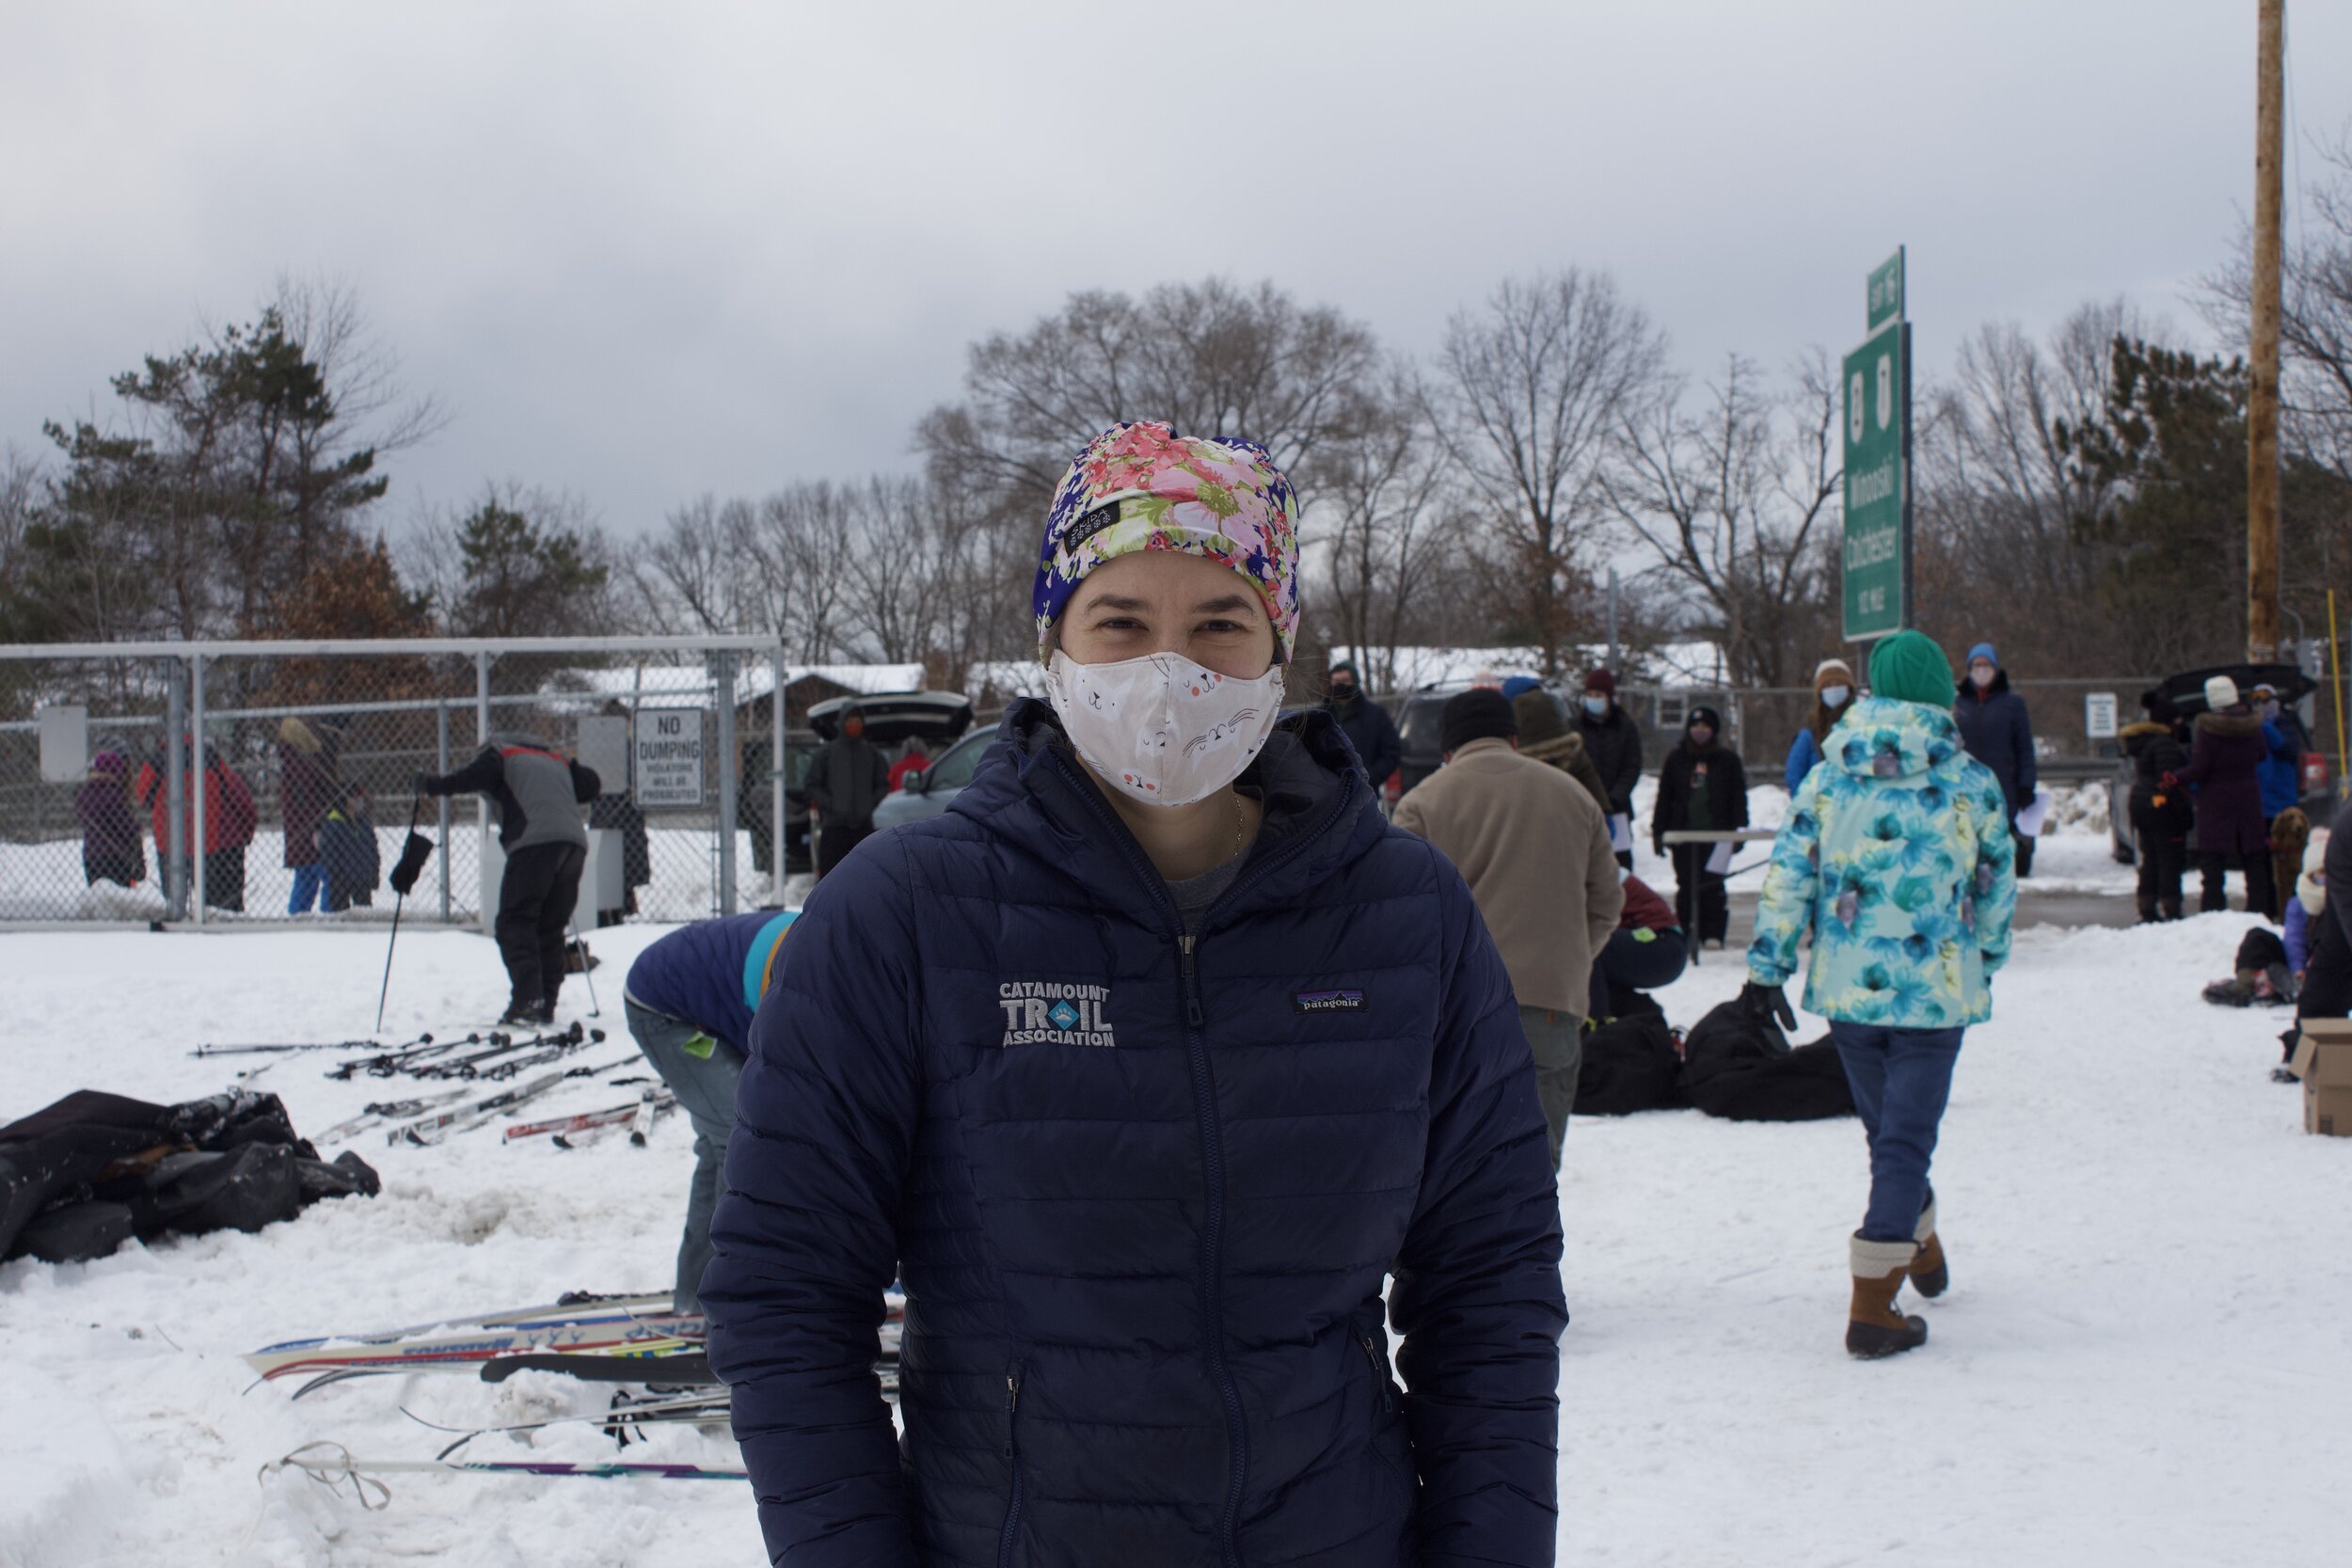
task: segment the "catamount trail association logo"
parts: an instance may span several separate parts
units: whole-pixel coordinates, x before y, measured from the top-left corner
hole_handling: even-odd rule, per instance
[[[1116,1044],[1112,1025],[1103,1017],[1109,991],[1106,987],[1080,983],[1010,981],[1000,983],[998,1004],[1006,1021],[1002,1046],[1045,1043],[1112,1049]]]

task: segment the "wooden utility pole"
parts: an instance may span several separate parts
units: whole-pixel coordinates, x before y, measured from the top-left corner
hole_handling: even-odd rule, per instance
[[[2280,460],[2278,440],[2281,272],[2283,0],[2259,0],[2258,104],[2255,201],[2252,240],[2249,406],[2248,656],[2250,662],[2268,662],[2278,657],[2280,628],[2279,592]]]

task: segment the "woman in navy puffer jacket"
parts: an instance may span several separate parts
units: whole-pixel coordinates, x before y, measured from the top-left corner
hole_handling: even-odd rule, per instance
[[[862,845],[809,900],[756,1021],[702,1297],[774,1562],[885,1568],[959,1564],[1550,1564],[1554,1552],[1561,1227],[1530,1055],[1502,966],[1456,872],[1425,843],[1389,828],[1327,715],[1273,724],[1296,611],[1295,500],[1261,449],[1139,424],[1106,431],[1073,467],[1050,517],[1035,598],[1054,703],[1023,702],[951,811]],[[907,1292],[899,1441],[872,1375],[884,1289],[901,1272]],[[1391,1380],[1380,1292],[1394,1275],[1386,1318],[1402,1338]]]

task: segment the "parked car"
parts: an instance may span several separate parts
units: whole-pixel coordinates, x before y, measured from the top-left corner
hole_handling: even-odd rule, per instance
[[[2315,689],[2316,683],[2297,667],[2290,664],[2240,664],[2208,667],[2166,677],[2156,689],[2181,716],[2190,719],[2206,711],[2204,682],[2215,674],[2229,674],[2242,692],[2265,684],[2278,689],[2282,703],[2293,705]],[[2133,759],[2122,755],[2107,781],[2111,848],[2115,861],[2126,865],[2136,863],[2137,850],[2129,815],[2129,799],[2134,780]],[[2332,817],[2336,796],[2326,753],[2307,749],[2300,760],[2303,808],[2318,825]]]
[[[961,788],[969,784],[984,753],[998,736],[993,728],[966,735],[920,771],[910,773],[898,790],[885,798],[875,811],[875,826],[878,831],[945,813]]]
[[[813,871],[804,782],[817,749],[838,735],[840,722],[853,709],[865,719],[866,738],[887,751],[914,737],[935,749],[955,741],[970,728],[973,715],[971,701],[958,692],[922,691],[845,696],[816,705],[807,711],[808,727],[787,732],[785,865],[787,875]],[[754,863],[765,868],[772,852],[771,793],[769,743],[763,740],[745,742],[738,816],[751,836]]]

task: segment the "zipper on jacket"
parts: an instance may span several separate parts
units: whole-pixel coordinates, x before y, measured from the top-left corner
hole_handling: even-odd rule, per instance
[[[1009,1568],[1024,1497],[1023,1482],[1019,1465],[1017,1436],[1017,1408],[1025,1363],[1016,1361],[1009,1368],[1006,1375],[1007,1396],[1007,1423],[1003,1455],[1008,1462],[1010,1475],[1007,1511],[1000,1536],[999,1568]]]
[[[1395,1391],[1388,1374],[1388,1368],[1374,1335],[1366,1334],[1359,1340],[1371,1366],[1376,1395],[1375,1408],[1378,1414],[1393,1415],[1396,1409]]]
[[[1072,787],[1101,820],[1160,910],[1178,948],[1180,986],[1185,1007],[1187,1054],[1192,1073],[1207,1199],[1203,1234],[1202,1299],[1204,1349],[1226,1415],[1231,1458],[1228,1497],[1217,1526],[1219,1557],[1232,1568],[1241,1568],[1232,1534],[1242,1501],[1247,1467],[1246,1426],[1237,1386],[1225,1359],[1221,1292],[1224,1198],[1221,1136],[1215,1109],[1215,1084],[1206,1044],[1197,957],[1198,932],[1247,890],[1316,843],[1352,804],[1356,780],[1352,771],[1343,778],[1338,800],[1322,820],[1240,879],[1202,915],[1198,931],[1186,932],[1165,882],[1098,793],[1057,752],[1052,759]],[[1000,1568],[1007,1568],[1020,1497],[1016,1466],[1014,1497],[1000,1551]]]

